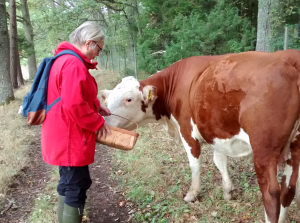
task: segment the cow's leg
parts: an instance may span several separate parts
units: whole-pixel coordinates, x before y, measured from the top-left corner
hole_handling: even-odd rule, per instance
[[[284,200],[285,194],[289,192],[289,181],[291,177],[292,173],[292,166],[291,166],[288,164],[286,164],[283,174],[281,184],[281,205],[280,210],[279,223],[285,223],[287,213],[288,209],[288,207],[290,205],[290,201],[288,205],[288,206],[285,207],[283,206],[282,201],[282,197]],[[295,190],[295,187],[294,188]]]
[[[282,178],[281,185],[281,192],[280,196],[281,208],[279,220],[279,223],[285,223],[286,216],[288,208],[290,205],[295,195],[297,188],[296,189],[297,182],[297,178],[299,182],[299,165],[300,153],[299,146],[300,140],[297,136],[297,140],[292,143],[290,148],[291,148],[290,152],[288,155],[287,160]]]
[[[200,178],[201,166],[201,155],[197,158],[196,158],[192,155],[191,150],[192,149],[187,143],[183,137],[181,137],[183,144],[188,156],[189,164],[191,169],[192,175],[192,182],[189,190],[187,194],[184,199],[184,201],[189,202],[194,201],[199,194],[200,194],[201,188]]]
[[[215,164],[219,170],[222,176],[223,194],[225,200],[230,200],[231,198],[231,191],[234,190],[234,187],[231,180],[228,172],[227,163],[227,156],[216,151],[214,151],[214,160]]]
[[[257,180],[262,194],[262,198],[265,209],[266,219],[266,223],[277,223],[278,221],[280,210],[280,188],[277,179],[277,163],[272,154],[262,157],[264,158],[258,156],[264,153],[260,152],[262,153],[257,155],[254,152],[254,161],[255,169],[257,176]]]
[[[298,162],[299,167],[298,168],[298,175],[297,179],[295,197],[296,203],[299,209],[300,209],[300,165]],[[297,152],[300,153],[300,136],[297,136],[297,141],[295,142],[293,142],[291,146],[291,150],[292,158],[295,157],[295,158],[300,157],[300,155],[297,155]],[[296,162],[294,161],[293,161],[293,175],[295,171],[294,170],[298,167],[294,166]],[[298,146],[298,150],[296,153],[295,148],[297,146]],[[297,142],[297,145],[296,143]]]
[[[300,168],[299,166],[298,177],[296,188],[296,192],[295,199],[299,210],[300,208]]]

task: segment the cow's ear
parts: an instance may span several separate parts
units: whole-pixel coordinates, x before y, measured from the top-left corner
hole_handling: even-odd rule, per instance
[[[111,91],[112,90],[101,90],[100,92],[100,96],[103,101],[105,101],[109,95]]]
[[[148,85],[144,87],[143,86],[142,95],[142,99],[146,105],[151,101],[154,101],[156,98],[157,97],[156,92],[156,88],[154,86]]]

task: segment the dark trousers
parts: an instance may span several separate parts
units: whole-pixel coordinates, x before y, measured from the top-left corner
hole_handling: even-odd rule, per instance
[[[65,196],[65,204],[66,204],[72,207],[83,207],[85,203],[86,197],[86,191],[88,190],[92,183],[92,181],[90,177],[89,168],[88,166],[76,167],[66,167],[60,166],[59,169],[60,179],[57,188],[58,194],[62,196]]]

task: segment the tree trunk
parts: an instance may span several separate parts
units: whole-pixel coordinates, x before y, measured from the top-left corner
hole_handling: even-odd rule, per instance
[[[111,56],[111,70],[114,70],[113,57],[113,50],[112,49],[110,50]]]
[[[257,30],[257,36],[256,51],[260,51],[271,52],[273,51],[272,48],[271,44],[272,40],[272,16],[273,12],[271,11],[276,11],[278,4],[278,0],[259,0],[258,3],[258,9]]]
[[[294,38],[298,39],[299,37],[299,25],[297,24],[295,25],[294,34]]]
[[[288,28],[286,25],[285,30],[284,45],[284,50],[288,49],[288,36],[289,30],[288,32]]]
[[[138,6],[137,0],[134,0],[134,4],[135,12],[136,22],[138,30],[138,32],[141,39],[142,35],[142,31],[140,27],[141,26],[140,23],[140,19],[139,15]]]
[[[124,46],[123,50],[124,48],[124,71],[126,76],[126,71],[127,73],[126,68],[127,68],[126,65],[126,50]]]
[[[138,79],[137,68],[137,63],[136,50],[136,46],[134,42],[133,49],[133,53],[134,63],[134,67],[135,75],[136,79]]]
[[[33,28],[30,19],[28,7],[27,0],[21,0],[21,10],[23,18],[23,26],[25,33],[26,40],[29,42],[27,50],[26,49],[28,56],[28,63],[27,61],[29,74],[29,79],[33,79],[34,78],[37,71],[37,67],[36,60],[34,45],[33,36]]]
[[[17,57],[17,64],[18,62],[17,71],[18,75],[17,73],[18,85],[21,86],[19,85],[24,85],[24,79],[22,73],[20,61],[20,57],[18,52]]]
[[[120,56],[121,58],[120,51],[120,47],[118,47],[118,72],[120,75]]]
[[[106,55],[105,69],[107,70],[108,68],[108,55]]]
[[[14,99],[14,95],[10,75],[10,63],[9,50],[8,31],[7,26],[6,11],[5,0],[0,0],[0,104],[9,103],[11,99],[12,100]]]
[[[9,4],[10,12],[10,67],[11,77],[13,88],[18,88],[17,73],[17,54],[18,50],[17,45],[17,32],[16,13],[16,4],[15,0],[10,0],[10,6]]]

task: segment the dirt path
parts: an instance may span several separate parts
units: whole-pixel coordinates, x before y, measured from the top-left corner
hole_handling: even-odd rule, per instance
[[[93,181],[93,184],[88,192],[88,196],[89,202],[88,201],[89,211],[87,216],[91,223],[101,223],[128,222],[132,222],[131,220],[132,216],[131,215],[133,211],[133,204],[126,201],[119,191],[116,190],[117,183],[110,179],[110,175],[112,170],[111,163],[111,158],[109,154],[109,148],[101,145],[97,145],[95,159],[95,163],[90,166],[91,177]]]
[[[30,156],[32,159],[29,165],[16,175],[10,184],[9,190],[7,194],[7,202],[5,205],[4,209],[0,210],[0,223],[29,223],[29,215],[33,207],[35,200],[47,185],[51,175],[52,167],[49,165],[43,162],[41,153],[40,140],[38,137],[33,143],[30,152]],[[131,214],[130,212],[132,204],[128,202],[126,203],[123,196],[115,190],[116,184],[109,178],[111,169],[111,160],[108,152],[108,148],[98,145],[95,159],[95,163],[90,166],[91,175],[93,182],[92,186],[88,192],[88,202],[89,212],[85,221],[87,223],[100,223],[131,222]],[[36,135],[40,136],[40,131],[39,127],[35,127]]]
[[[7,194],[6,206],[4,210],[0,210],[1,213],[5,210],[4,214],[0,214],[0,221],[2,223],[28,223],[27,219],[32,209],[34,202],[37,197],[45,187],[50,178],[52,169],[50,165],[45,164],[42,159],[41,152],[40,140],[38,137],[32,144],[29,153],[31,160],[27,167],[22,169],[20,173],[15,176],[9,186],[9,190]],[[39,135],[40,129],[37,125],[31,128],[37,133],[34,135]],[[10,207],[7,211],[6,209],[9,207]]]

